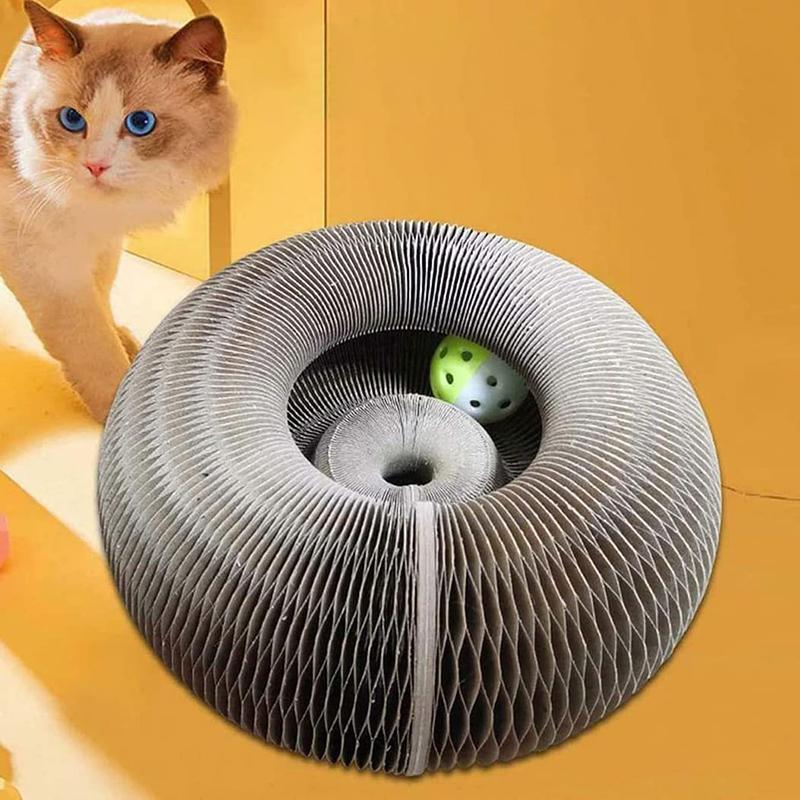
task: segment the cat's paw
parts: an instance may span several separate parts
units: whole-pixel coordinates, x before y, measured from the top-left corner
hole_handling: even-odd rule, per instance
[[[140,345],[138,341],[129,330],[128,328],[119,325],[116,329],[118,335],[129,358],[132,362],[140,349]]]
[[[103,425],[106,420],[115,396],[116,386],[112,386],[105,389],[100,389],[88,390],[84,388],[80,388],[73,385],[73,388],[95,421]]]

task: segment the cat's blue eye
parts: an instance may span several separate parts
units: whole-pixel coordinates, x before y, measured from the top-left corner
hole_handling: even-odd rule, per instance
[[[125,126],[128,131],[135,136],[144,136],[152,132],[156,124],[156,116],[151,111],[145,110],[136,110],[127,115],[125,119]]]
[[[84,118],[75,108],[69,107],[62,107],[59,111],[58,117],[62,127],[71,132],[76,133],[82,132],[86,128],[87,124]]]

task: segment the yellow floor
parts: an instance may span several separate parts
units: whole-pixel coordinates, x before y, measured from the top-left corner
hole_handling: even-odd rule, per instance
[[[37,500],[92,546],[99,547],[94,510],[94,461],[101,428],[91,420],[62,377],[58,365],[48,357],[32,330],[22,310],[0,279],[0,403],[0,469],[22,486]],[[118,320],[143,340],[173,306],[197,285],[197,281],[125,252],[112,296]],[[119,298],[125,298],[124,308],[120,308]]]
[[[545,754],[502,766],[404,781],[315,763],[264,745],[234,728],[191,696],[159,663],[126,618],[98,549],[93,496],[94,465],[99,432],[63,384],[56,367],[44,356],[12,298],[0,287],[0,511],[9,517],[13,556],[0,573],[0,798],[4,799],[3,778],[17,787],[25,800],[260,798],[442,797],[442,793],[467,800],[493,797],[562,799],[585,798],[794,798],[786,779],[796,754],[795,721],[800,714],[795,682],[800,670],[797,624],[797,565],[800,561],[800,503],[747,497],[726,492],[722,545],[711,588],[695,623],[674,657],[646,689],[612,717],[576,739]],[[143,337],[194,282],[134,258],[125,257],[117,293],[127,298],[119,318]]]

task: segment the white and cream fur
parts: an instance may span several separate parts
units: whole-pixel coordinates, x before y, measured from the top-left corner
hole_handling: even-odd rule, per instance
[[[96,419],[104,421],[117,387],[139,346],[132,335],[114,321],[109,299],[124,236],[135,229],[165,225],[193,194],[213,187],[226,175],[235,114],[221,75],[225,44],[221,26],[215,18],[199,18],[181,29],[118,12],[98,12],[72,24],[29,2],[25,7],[33,24],[14,53],[0,91],[0,274],[24,308],[36,332]],[[121,124],[127,113],[142,108],[154,111],[159,122],[151,137],[126,136]],[[87,121],[86,135],[71,134],[58,126],[57,111],[61,106],[75,107]],[[84,165],[98,162],[110,165],[98,178]]]

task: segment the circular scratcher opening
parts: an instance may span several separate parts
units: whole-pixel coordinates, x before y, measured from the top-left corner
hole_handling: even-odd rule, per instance
[[[382,477],[386,482],[398,487],[415,485],[422,486],[429,484],[433,480],[434,474],[433,466],[429,463],[412,457],[408,457],[392,463],[386,468]]]
[[[288,423],[293,439],[306,458],[313,463],[318,444],[327,429],[366,400],[395,395],[432,395],[429,376],[430,361],[435,354],[441,356],[443,333],[418,330],[394,330],[363,335],[347,340],[327,350],[309,365],[296,380],[289,397],[287,412]],[[493,442],[502,463],[504,483],[518,476],[529,466],[538,452],[542,430],[540,414],[533,396],[529,394],[522,406],[508,419],[485,426],[485,430]]]

